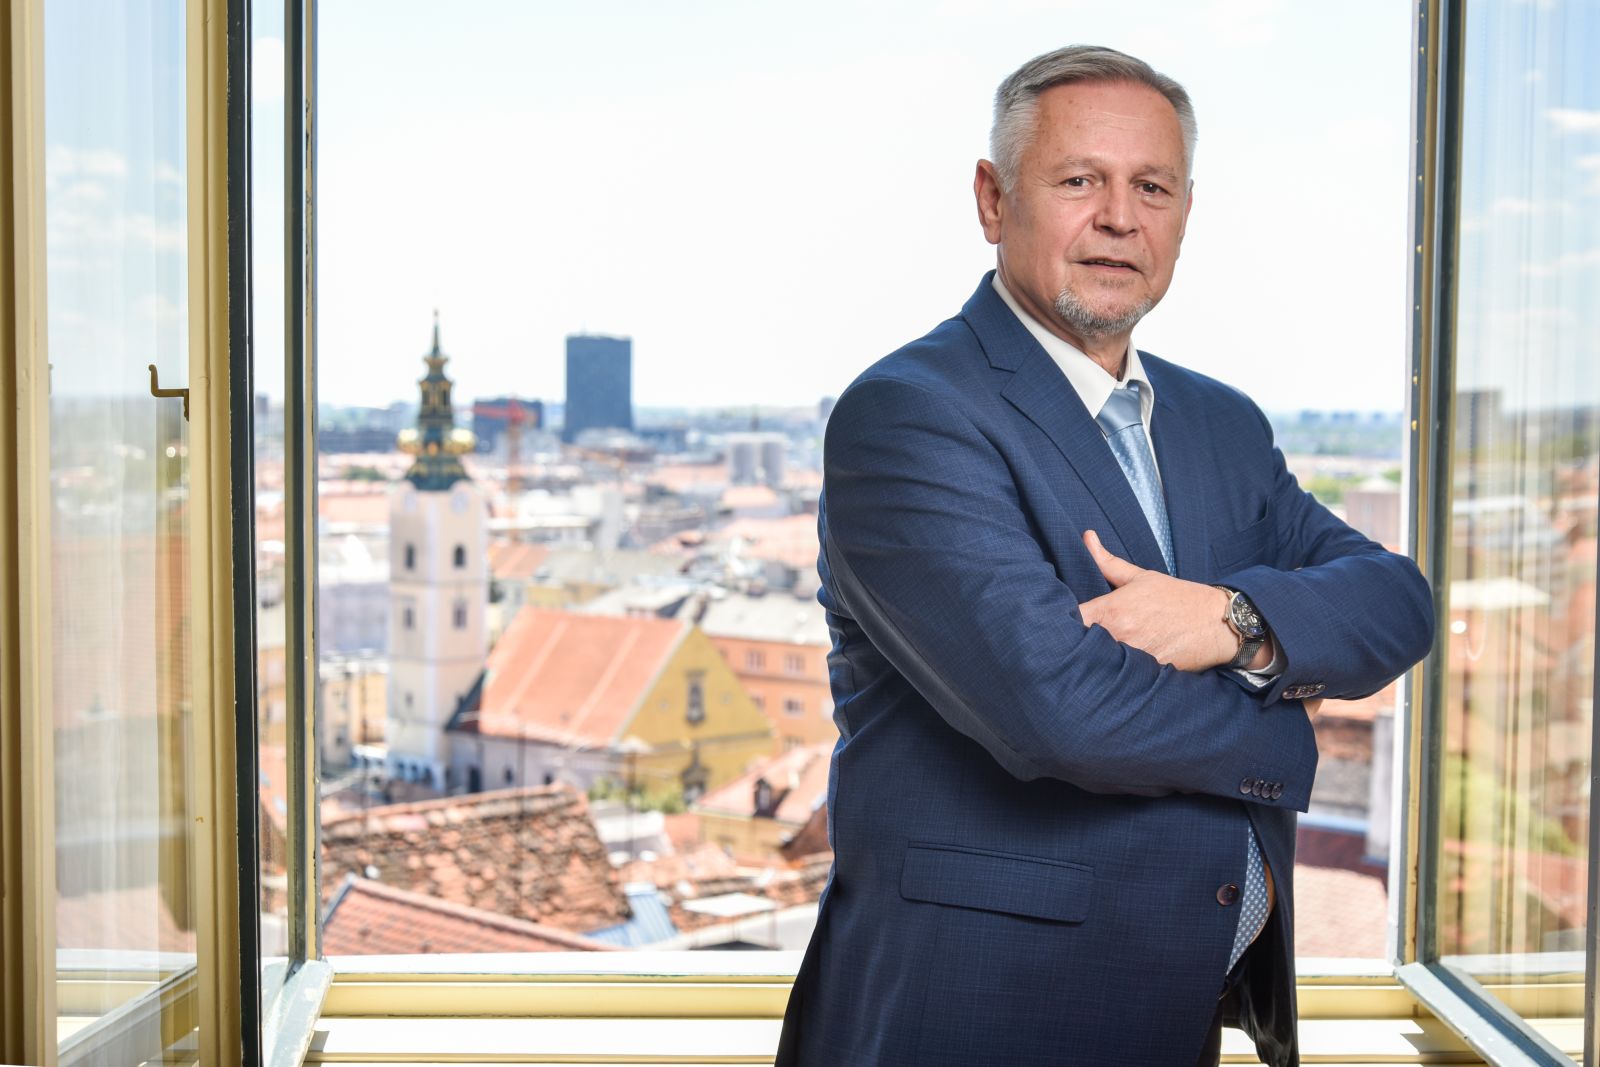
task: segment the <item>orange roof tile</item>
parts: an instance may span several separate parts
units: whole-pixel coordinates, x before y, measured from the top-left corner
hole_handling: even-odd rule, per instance
[[[763,485],[745,485],[743,486],[731,486],[722,494],[721,501],[722,506],[734,509],[745,508],[762,508],[775,506],[778,501],[777,493],[770,487]]]
[[[693,848],[700,842],[700,817],[694,812],[684,812],[664,815],[664,828],[667,836],[675,848],[686,851]]]
[[[503,790],[379,807],[324,817],[322,833],[324,885],[336,885],[345,874],[367,875],[370,866],[383,883],[430,897],[580,933],[625,921],[631,914],[589,813],[586,798],[567,786]]]
[[[810,859],[831,853],[831,844],[828,838],[827,823],[827,806],[825,802],[816,807],[807,821],[781,847],[781,854],[792,863],[802,863]]]
[[[759,762],[742,776],[703,796],[694,806],[701,812],[751,817],[755,816],[755,787],[758,779],[765,779],[780,798],[774,816],[779,821],[799,827],[807,822],[827,792],[830,757],[835,744],[824,742],[794,748],[780,755]]]
[[[386,486],[379,484],[369,488],[342,491],[332,490],[326,485],[320,486],[317,500],[319,517],[324,524],[342,524],[381,527],[389,526],[389,498]]]
[[[477,724],[480,733],[513,737],[524,736],[557,743],[604,747],[617,741],[641,700],[688,632],[687,623],[657,618],[579,614],[527,606],[519,611],[489,657]]]
[[[396,888],[372,880],[351,876],[325,915],[323,933],[325,955],[586,951],[614,951],[617,947],[559,929]]]
[[[1384,955],[1387,917],[1387,867],[1367,857],[1365,833],[1303,821],[1298,828],[1294,874],[1296,953],[1301,956],[1330,957],[1380,957]]]
[[[717,845],[710,843],[698,843],[682,851],[648,860],[639,859],[628,862],[619,869],[619,877],[625,883],[648,882],[659,887],[672,887],[679,883],[734,876],[739,872],[735,861]]]
[[[670,887],[660,886],[674,924],[681,931],[690,931],[726,921],[715,914],[691,910],[684,907],[685,901],[731,893],[743,893],[772,900],[780,910],[819,900],[831,872],[833,856],[829,853],[809,858],[794,868],[767,868],[759,872],[719,878],[707,878]]]
[[[61,894],[56,902],[56,945],[63,949],[89,949],[125,951],[195,952],[197,943],[195,931],[181,929],[173,917],[158,885],[149,884],[130,888],[107,889],[81,894]]]
[[[655,484],[674,492],[682,492],[696,485],[727,483],[729,477],[727,465],[723,463],[708,464],[693,464],[663,465],[645,475],[646,484]]]
[[[712,533],[711,540],[726,541],[738,536],[748,544],[743,553],[750,558],[768,560],[803,569],[816,566],[819,549],[816,515],[802,513],[781,518],[754,518],[738,519]]]
[[[1387,893],[1383,880],[1376,876],[1355,871],[1297,864],[1294,871],[1295,951],[1299,957],[1382,958],[1386,951]]]
[[[261,808],[280,832],[287,831],[288,817],[287,800],[288,788],[285,746],[280,744],[260,744],[259,749],[259,765],[258,792]]]
[[[1381,712],[1392,713],[1396,706],[1397,696],[1397,683],[1392,683],[1376,693],[1355,700],[1330,699],[1323,702],[1317,720],[1337,718],[1358,720],[1370,722]]]
[[[488,548],[488,562],[491,573],[496,579],[509,580],[526,580],[532,578],[551,553],[548,546],[501,539],[491,543]]]

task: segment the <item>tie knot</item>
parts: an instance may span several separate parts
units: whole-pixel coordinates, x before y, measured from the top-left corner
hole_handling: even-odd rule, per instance
[[[1114,389],[1100,411],[1096,420],[1109,437],[1130,426],[1142,424],[1142,411],[1138,381],[1132,381],[1124,388]]]

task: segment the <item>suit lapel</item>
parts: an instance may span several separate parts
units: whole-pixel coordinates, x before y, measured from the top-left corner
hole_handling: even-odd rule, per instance
[[[1207,533],[1207,502],[1214,484],[1202,458],[1210,452],[1198,431],[1196,418],[1184,418],[1179,412],[1179,398],[1174,395],[1176,386],[1164,363],[1141,351],[1141,361],[1154,389],[1156,401],[1151,420],[1152,443],[1161,477],[1173,545],[1175,569],[1177,576],[1194,581],[1207,581],[1212,576]]]
[[[1013,372],[1000,394],[1044,433],[1070,465],[1110,521],[1125,557],[1142,567],[1166,570],[1161,551],[1134,493],[1100,429],[1063,373],[994,291],[990,273],[963,309],[963,315],[978,337],[992,366]],[[1101,532],[1103,540],[1114,553],[1118,549]]]

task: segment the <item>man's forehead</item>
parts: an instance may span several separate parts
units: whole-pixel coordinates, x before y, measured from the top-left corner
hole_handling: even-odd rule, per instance
[[[1035,120],[1034,145],[1050,154],[1111,163],[1111,152],[1124,137],[1138,141],[1166,141],[1134,154],[1143,159],[1136,166],[1172,170],[1183,154],[1182,127],[1173,104],[1155,90],[1138,83],[1116,82],[1083,82],[1055,86],[1041,94]],[[1103,137],[1113,142],[1096,152],[1090,142]],[[1116,152],[1116,162],[1123,167],[1128,166],[1127,152]],[[1173,160],[1156,158],[1165,151],[1174,153]]]
[[[1040,94],[1038,116],[1040,121],[1059,122],[1101,122],[1132,127],[1160,127],[1181,137],[1181,126],[1176,109],[1170,101],[1158,91],[1141,83],[1122,81],[1082,81],[1053,86]]]

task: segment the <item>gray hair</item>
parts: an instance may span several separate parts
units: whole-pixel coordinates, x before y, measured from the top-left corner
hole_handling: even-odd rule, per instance
[[[1050,87],[1077,82],[1132,82],[1150,87],[1166,98],[1176,111],[1182,135],[1186,173],[1191,173],[1197,137],[1197,125],[1191,100],[1183,87],[1175,80],[1154,70],[1144,61],[1104,46],[1072,45],[1032,58],[1003,81],[996,92],[989,150],[1004,190],[1013,187],[1023,150],[1033,134],[1039,96]]]

